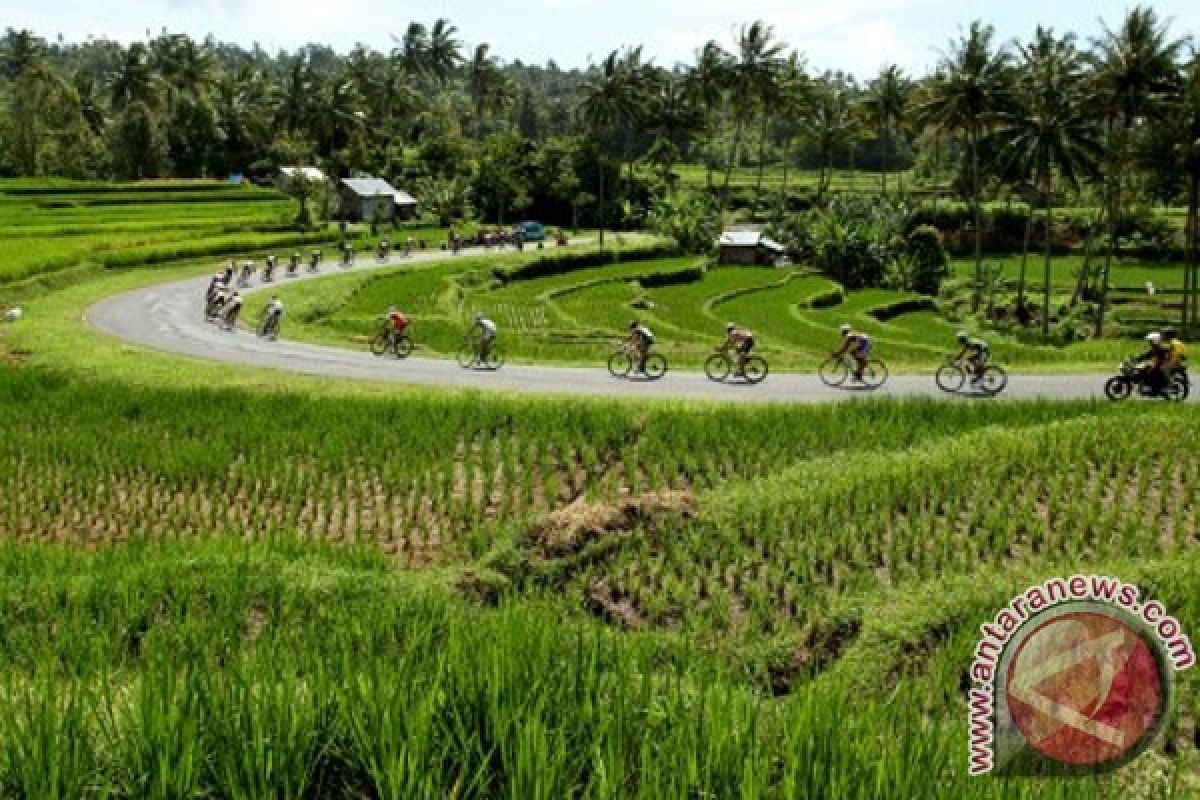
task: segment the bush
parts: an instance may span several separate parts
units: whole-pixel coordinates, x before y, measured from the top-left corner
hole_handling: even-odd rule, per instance
[[[910,257],[909,262],[909,288],[922,294],[935,295],[939,291],[941,283],[949,275],[949,260],[943,244],[940,232],[932,226],[922,225],[913,230],[907,238],[907,246]]]
[[[678,255],[678,248],[672,244],[657,244],[616,250],[598,250],[548,255],[531,262],[510,268],[497,268],[494,272],[495,277],[503,283],[547,277],[614,263],[618,261],[634,261],[658,259]]]

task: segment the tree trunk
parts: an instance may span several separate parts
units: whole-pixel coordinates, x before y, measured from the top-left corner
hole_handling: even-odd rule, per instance
[[[1093,256],[1096,231],[1104,220],[1104,212],[1102,208],[1099,214],[1089,227],[1085,245],[1084,258],[1072,297],[1070,305],[1074,307],[1081,301],[1089,286],[1090,280],[1091,261]]]
[[[880,148],[881,186],[882,196],[886,198],[888,193],[887,178],[887,142],[886,123],[881,121],[880,130]]]
[[[738,150],[742,133],[743,121],[741,115],[737,115],[734,132],[734,136],[731,144],[729,157],[727,163],[723,189],[723,193],[727,198],[733,169],[737,160]],[[722,205],[726,201],[723,198]]]
[[[600,162],[599,188],[598,207],[600,232],[599,237],[599,247],[603,250],[605,243],[605,228],[606,224],[605,215],[605,165]]]
[[[1181,331],[1187,331],[1196,325],[1197,299],[1198,294],[1197,279],[1200,275],[1197,271],[1197,253],[1198,245],[1197,236],[1198,216],[1200,216],[1200,174],[1194,173],[1190,176],[1189,195],[1189,205],[1187,219],[1185,280]]]
[[[935,132],[934,137],[934,170],[933,181],[934,185],[933,202],[933,212],[936,217],[940,197],[941,151],[941,137],[940,132]]]
[[[974,232],[975,272],[976,277],[973,304],[973,309],[977,311],[982,300],[983,280],[982,230],[982,217],[980,195],[978,137],[977,123],[972,125],[969,136],[971,155],[972,189]]]
[[[1045,219],[1044,285],[1043,320],[1043,336],[1048,337],[1050,329],[1050,315],[1052,291],[1052,240],[1053,204],[1051,187],[1047,186],[1044,204]]]
[[[788,203],[789,173],[790,160],[792,148],[792,139],[791,135],[787,135],[784,142],[783,165],[781,196],[781,206],[786,208]]]
[[[766,150],[768,137],[769,123],[769,112],[765,104],[764,104],[759,152],[759,160],[756,183],[756,200],[761,202],[762,186],[764,177]]]
[[[1120,219],[1121,205],[1121,185],[1124,162],[1124,155],[1123,151],[1118,156],[1110,183],[1108,222],[1109,241],[1099,288],[1100,300],[1096,322],[1095,335],[1098,339],[1104,335],[1104,326],[1108,305],[1109,282]],[[1109,141],[1111,143],[1115,123],[1110,116],[1107,125]],[[1124,137],[1120,143],[1123,150],[1125,144]]]
[[[1022,257],[1018,285],[1018,298],[1017,302],[1018,308],[1023,308],[1025,303],[1025,296],[1027,269],[1028,260],[1033,228],[1033,206],[1031,202],[1028,206],[1027,218],[1024,235]]]

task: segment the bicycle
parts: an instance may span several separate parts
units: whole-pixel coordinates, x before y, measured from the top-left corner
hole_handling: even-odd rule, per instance
[[[274,341],[278,339],[281,321],[281,315],[272,313],[264,313],[260,319],[257,331],[258,336],[262,338],[268,338]]]
[[[486,358],[482,354],[482,341],[479,337],[468,335],[456,356],[459,364],[463,369],[482,369],[492,371],[498,370],[505,364],[505,354],[498,341],[494,340],[490,344]]]
[[[647,354],[640,369],[635,369],[637,362],[642,359],[639,353],[626,343],[622,342],[608,360],[608,369],[611,375],[616,378],[628,378],[634,373],[640,374],[647,380],[654,381],[663,378],[668,370],[668,364],[666,358],[658,353],[651,353]]]
[[[1008,383],[1008,376],[1005,370],[997,365],[989,365],[977,372],[954,356],[948,356],[946,362],[936,373],[935,382],[942,391],[953,394],[961,392],[971,378],[971,386],[987,396],[994,396],[1004,391]]]
[[[857,362],[847,354],[840,356],[834,355],[822,363],[818,373],[822,383],[832,388],[842,388],[858,369]],[[879,359],[869,359],[862,369],[860,382],[855,382],[864,389],[873,391],[882,387],[887,381],[889,374],[886,364]]]
[[[764,381],[769,373],[769,366],[764,358],[757,356],[747,356],[739,368],[739,356],[722,350],[718,350],[706,360],[704,370],[707,377],[714,382],[726,382],[731,377],[740,378],[747,384],[756,385]]]
[[[391,351],[399,359],[407,358],[413,351],[413,343],[406,333],[396,334],[395,330],[388,324],[384,323],[378,332],[370,341],[370,349],[373,354],[380,357]]]

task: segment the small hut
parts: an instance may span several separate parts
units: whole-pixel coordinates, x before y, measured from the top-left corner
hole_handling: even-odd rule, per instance
[[[782,245],[765,236],[761,231],[751,230],[731,230],[723,232],[719,239],[719,263],[725,265],[775,265],[784,257],[786,250]]]

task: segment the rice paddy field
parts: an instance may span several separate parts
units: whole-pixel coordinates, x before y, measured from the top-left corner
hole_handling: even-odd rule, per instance
[[[602,364],[633,318],[646,323],[657,335],[656,347],[675,365],[697,370],[721,339],[730,320],[754,331],[760,350],[775,368],[812,372],[839,344],[838,327],[845,322],[872,335],[876,355],[894,367],[918,371],[934,370],[956,346],[955,333],[968,323],[951,321],[936,310],[933,300],[905,292],[880,289],[846,292],[831,279],[808,268],[720,267],[703,258],[657,258],[651,248],[633,246],[618,263],[584,264],[553,274],[496,266],[495,260],[465,258],[448,264],[338,277],[281,290],[293,314],[288,336],[351,348],[364,348],[392,304],[407,312],[413,321],[412,335],[420,351],[453,357],[476,312],[484,312],[498,323],[509,357],[524,361]],[[1108,369],[1140,348],[1140,340],[1091,340],[1061,347],[1031,344],[1014,335],[971,330],[987,337],[996,358],[1008,366],[1037,369]],[[1118,294],[1117,318],[1133,326],[1153,324],[1161,309]],[[1131,275],[1170,273],[1169,267],[1129,267]],[[1065,260],[1059,267],[1065,277],[1073,265]],[[266,299],[259,297],[249,306],[255,312]]]
[[[0,288],[25,292],[25,318],[0,328],[0,799],[49,798],[835,798],[1185,798],[1200,795],[1200,697],[1195,670],[1179,674],[1173,708],[1153,746],[1114,775],[1064,778],[968,777],[967,673],[981,624],[1029,584],[1078,572],[1119,575],[1162,603],[1193,637],[1200,628],[1199,418],[1191,405],[871,399],[798,407],[562,398],[351,384],[191,360],[112,342],[79,322],[88,306],[116,292],[212,271],[215,256],[183,254],[148,263],[60,267]],[[954,327],[901,292],[843,293],[808,269],[714,269],[639,242],[604,264],[571,247],[574,269],[551,269],[536,251],[343,274],[287,288],[288,334],[358,348],[391,303],[412,312],[417,343],[432,353],[452,350],[476,308],[495,315],[520,358],[587,362],[605,352],[632,312],[648,320],[674,359],[699,362],[731,318],[756,328],[773,362],[811,370],[844,318],[872,330],[898,363],[936,363]],[[1049,366],[1086,362],[1091,353],[999,342],[996,350],[1015,363]],[[154,213],[124,210],[132,218],[82,235],[124,241],[121,226],[158,225]],[[248,216],[287,204],[276,198],[246,201]],[[178,197],[163,208],[206,205]]]

